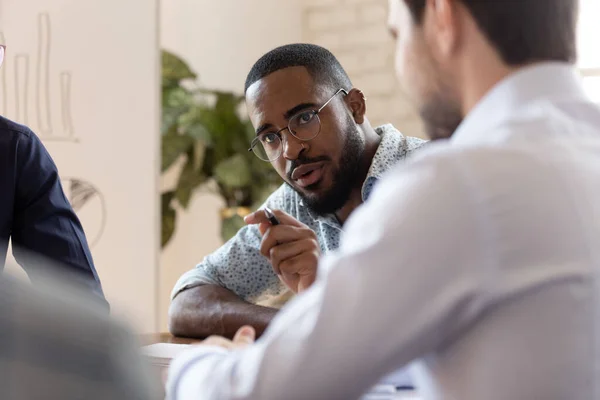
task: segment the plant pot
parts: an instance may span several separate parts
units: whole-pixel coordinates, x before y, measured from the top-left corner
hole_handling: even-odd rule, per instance
[[[246,207],[227,207],[221,209],[220,213],[221,221],[221,236],[224,242],[228,241],[231,238],[237,233],[239,229],[245,226],[244,217],[248,215],[252,212],[250,208]]]

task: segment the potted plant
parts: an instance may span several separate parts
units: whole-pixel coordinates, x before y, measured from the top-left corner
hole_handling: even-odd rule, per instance
[[[218,194],[224,199],[226,206],[221,213],[222,224],[221,233],[223,240],[229,240],[243,224],[243,216],[255,209],[282,183],[281,179],[269,163],[259,160],[248,148],[255,133],[249,121],[240,116],[240,107],[243,101],[243,96],[228,92],[202,89],[196,85],[197,76],[182,59],[167,51],[162,51],[162,121],[161,125],[162,145],[162,173],[171,168],[179,159],[183,163],[174,188],[161,194],[162,228],[161,243],[163,247],[169,242],[175,230],[177,218],[177,203],[186,210],[194,191],[201,187],[216,187]]]

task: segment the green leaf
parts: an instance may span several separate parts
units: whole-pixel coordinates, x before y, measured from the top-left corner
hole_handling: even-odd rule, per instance
[[[162,76],[163,80],[170,81],[180,81],[186,79],[195,79],[197,76],[191,69],[188,64],[179,57],[169,51],[163,50],[161,54],[162,68]]]
[[[161,172],[165,171],[182,155],[188,152],[190,148],[194,143],[192,138],[184,135],[180,135],[172,131],[170,133],[162,137],[162,141],[161,145],[162,149]]]
[[[197,141],[194,145],[193,153],[194,169],[199,170],[201,174],[202,172],[203,174],[203,163],[205,159],[205,154],[206,148],[205,144],[201,141]]]
[[[201,110],[197,107],[192,107],[186,112],[180,115],[177,120],[179,127],[179,131],[189,136],[196,141],[202,140],[206,146],[212,146],[212,141],[211,134],[204,124],[201,119]]]
[[[201,184],[206,181],[205,176],[198,170],[194,168],[194,156],[191,150],[188,154],[188,158],[183,168],[178,181],[176,189],[176,198],[183,208],[187,208],[188,206],[194,190]]]
[[[161,220],[161,247],[165,247],[165,245],[169,242],[173,235],[176,227],[176,210],[172,207],[171,202],[173,198],[175,193],[173,191],[162,193],[161,200],[162,217]]]
[[[215,150],[215,158],[218,162],[226,159],[237,153],[247,150],[249,143],[247,135],[247,127],[246,122],[241,119],[238,113],[238,108],[240,101],[240,97],[230,93],[216,92],[215,106],[211,109],[202,110],[202,120],[209,131],[213,140],[213,146]]]
[[[174,125],[178,123],[179,118],[186,113],[188,113],[194,102],[192,94],[182,87],[177,87],[173,88],[168,88],[163,90],[162,99],[162,111],[161,132],[164,136],[169,132]]]
[[[162,170],[165,171],[183,155],[187,157],[172,196],[184,207],[188,206],[195,188],[207,179],[214,178],[220,194],[229,206],[257,206],[283,181],[269,163],[262,162],[247,150],[255,134],[250,121],[240,115],[240,105],[244,98],[234,93],[194,87],[182,84],[184,80],[195,79],[196,75],[185,61],[172,53],[164,51],[162,55],[163,66],[162,85]],[[165,225],[175,221],[174,210],[168,208],[164,211]],[[238,230],[239,225],[232,225],[230,233],[224,232],[228,238]]]
[[[172,108],[177,108],[187,110],[190,106],[194,105],[194,98],[192,93],[183,87],[177,86],[178,87],[164,88],[162,95],[162,101],[163,107]]]
[[[240,188],[251,184],[252,178],[246,158],[241,154],[236,154],[218,164],[217,165],[214,170],[214,174],[217,182],[229,188]]]

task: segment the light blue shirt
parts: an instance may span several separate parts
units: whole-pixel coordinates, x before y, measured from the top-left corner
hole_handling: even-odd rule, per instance
[[[287,288],[283,285],[274,272],[270,263],[259,251],[262,238],[257,226],[250,225],[244,227],[222,247],[206,257],[197,267],[183,275],[176,284],[172,293],[172,298],[182,291],[204,284],[214,284],[228,289],[246,301],[254,303],[264,303],[287,292]],[[264,206],[284,211],[315,231],[323,254],[338,248],[342,228],[334,215],[317,215],[303,204],[302,197],[287,184],[283,184],[267,200]],[[376,128],[376,132],[382,137],[362,189],[362,199],[366,201],[376,183],[384,172],[407,157],[410,153],[424,144],[424,140],[411,137],[405,137],[390,124]]]

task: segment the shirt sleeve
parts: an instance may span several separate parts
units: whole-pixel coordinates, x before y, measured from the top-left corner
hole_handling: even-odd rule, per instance
[[[185,290],[205,284],[219,285],[231,291],[244,300],[252,302],[259,296],[266,294],[277,294],[281,287],[280,281],[272,269],[270,262],[260,252],[261,236],[257,226],[251,225],[242,227],[235,236],[214,252],[205,257],[203,261],[193,269],[187,272],[177,281],[171,294],[172,299]],[[289,202],[290,204],[289,194],[285,187],[281,187],[270,196],[262,207],[268,206],[290,212]]]
[[[296,298],[280,312],[257,343],[245,350],[228,354],[217,353],[202,347],[174,362],[168,385],[169,392],[178,394],[170,400],[198,399],[208,392],[214,399],[317,399],[327,394],[330,398],[357,398],[382,377],[416,359],[433,352],[477,317],[486,303],[478,294],[479,276],[475,272],[485,258],[476,210],[458,170],[450,160],[438,160],[430,156],[396,169],[382,181],[369,201],[351,216],[339,250],[325,257],[320,264],[318,280],[311,289]]]
[[[74,280],[88,287],[105,302],[99,278],[97,274],[84,232],[79,220],[72,208],[63,191],[56,166],[40,140],[30,131],[28,135],[21,135],[17,144],[17,159],[15,201],[15,209],[11,236],[15,258],[32,280],[36,280],[37,273],[44,273],[44,260],[48,260],[62,269],[66,269]]]

